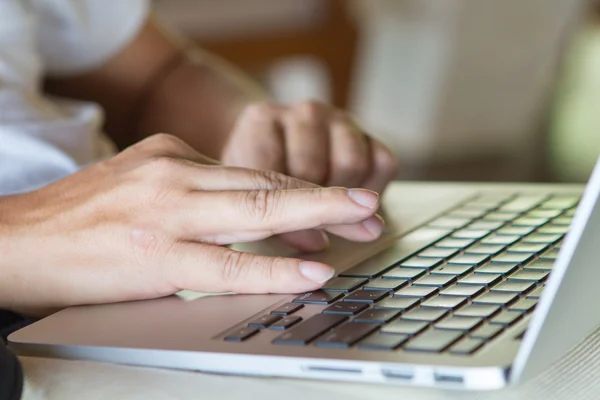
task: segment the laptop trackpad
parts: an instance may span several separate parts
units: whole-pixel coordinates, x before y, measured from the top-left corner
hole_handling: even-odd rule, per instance
[[[49,344],[86,345],[98,346],[190,350],[197,349],[199,342],[211,338],[256,315],[276,304],[292,300],[296,295],[210,295],[198,298],[186,299],[176,296],[144,301],[75,307],[61,311],[17,332],[11,336],[11,341],[19,343],[38,342],[42,341]]]

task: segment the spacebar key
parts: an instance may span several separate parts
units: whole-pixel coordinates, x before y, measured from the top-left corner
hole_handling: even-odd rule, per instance
[[[452,232],[452,230],[432,228],[427,227],[418,229],[397,240],[396,243],[381,252],[361,263],[339,274],[342,277],[355,277],[372,278],[381,274],[388,270],[400,261],[410,256],[416,252],[443,238]]]
[[[321,314],[316,314],[298,325],[289,331],[281,335],[273,341],[274,344],[283,345],[305,345],[323,333],[347,320],[349,318],[343,315]]]

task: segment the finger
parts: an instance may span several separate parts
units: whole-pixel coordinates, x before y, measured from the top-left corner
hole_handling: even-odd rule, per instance
[[[309,188],[316,188],[317,185],[281,174],[277,172],[269,170],[257,170],[246,168],[236,167],[211,166],[192,164],[186,164],[187,169],[180,174],[187,177],[186,181],[192,190],[228,191],[251,190],[275,190],[279,189],[283,190]]]
[[[279,119],[280,110],[278,107],[263,103],[248,107],[237,121],[230,135],[230,139],[223,152],[222,159],[223,164],[241,167],[276,171],[286,173],[285,143]]]
[[[314,290],[322,286],[334,273],[333,268],[321,263],[303,261],[298,259],[268,257],[239,252],[216,246],[188,243],[178,243],[163,261],[165,266],[160,269],[163,274],[167,271],[169,282],[180,290],[187,289],[202,292],[271,293],[299,293]]]
[[[279,238],[288,245],[302,252],[315,252],[324,250],[330,245],[328,234],[321,230],[305,230],[301,231],[280,234]]]
[[[346,118],[333,120],[330,126],[330,170],[328,186],[358,187],[371,172],[371,153],[368,138]]]
[[[381,193],[390,182],[395,179],[398,173],[398,161],[391,151],[383,144],[379,141],[371,137],[371,156],[373,167],[371,173],[359,186]]]
[[[329,148],[328,128],[325,122],[325,108],[318,103],[314,102],[305,102],[290,109],[282,115],[283,131],[285,136],[286,152],[286,165],[288,174],[300,179],[319,184],[325,184],[328,173]]]
[[[271,191],[265,190],[190,193],[181,203],[181,211],[175,214],[171,219],[175,233],[190,238],[210,238],[211,242],[222,244],[258,240],[277,234],[312,229],[331,229],[330,225],[346,225],[364,221],[375,214],[379,206],[379,199],[376,193],[361,189],[326,188]],[[352,236],[348,231],[363,229],[359,226],[348,226],[342,233],[346,236]]]

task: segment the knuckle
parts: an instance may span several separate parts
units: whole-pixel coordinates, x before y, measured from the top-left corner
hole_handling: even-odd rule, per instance
[[[149,145],[161,149],[171,149],[175,148],[176,149],[180,148],[183,144],[182,140],[172,135],[164,133],[159,133],[149,137],[143,141]]]
[[[157,180],[161,181],[165,178],[172,178],[178,166],[178,162],[174,159],[169,157],[161,156],[157,156],[151,158],[145,162],[144,167],[146,173],[146,177],[152,180]]]
[[[322,114],[324,106],[323,104],[317,101],[313,100],[308,100],[297,104],[294,109],[299,115],[305,119],[310,120],[314,120],[320,118]]]
[[[223,258],[219,264],[221,266],[220,271],[221,276],[220,277],[222,282],[226,283],[239,281],[243,278],[244,264],[245,258],[243,253],[235,251],[227,251],[223,253],[222,258]]]
[[[252,218],[262,223],[269,221],[276,212],[277,204],[279,202],[280,192],[273,190],[258,189],[260,190],[252,190],[245,193],[246,198],[244,199],[243,204],[245,205],[247,214]]]
[[[285,188],[289,186],[290,179],[281,174],[274,171],[268,170],[257,170],[253,172],[253,181],[256,187],[260,189],[267,190],[272,190],[280,188]]]
[[[376,160],[375,161],[379,168],[392,175],[396,174],[399,168],[399,161],[397,157],[387,148],[382,145],[379,150],[375,155]]]
[[[314,160],[295,167],[294,175],[298,178],[303,180],[317,184],[323,184],[327,177],[327,170],[324,168],[317,167],[318,163]]]
[[[265,102],[261,102],[259,103],[255,103],[250,105],[245,108],[242,114],[242,118],[244,119],[260,121],[267,120],[271,119],[274,115],[275,111],[273,106],[269,103]]]

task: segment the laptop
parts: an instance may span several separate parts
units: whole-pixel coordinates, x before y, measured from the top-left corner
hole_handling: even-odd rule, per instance
[[[322,290],[295,295],[212,295],[183,292],[173,296],[151,300],[67,308],[10,335],[9,344],[18,354],[94,360],[117,363],[229,374],[287,377],[487,390],[518,384],[541,373],[600,326],[600,314],[596,310],[600,277],[600,159],[586,187],[575,185],[425,183],[393,183],[382,201],[389,231],[374,244],[357,244],[335,239],[327,252],[303,256],[335,265],[337,274]],[[266,254],[293,254],[274,239],[239,248]]]

